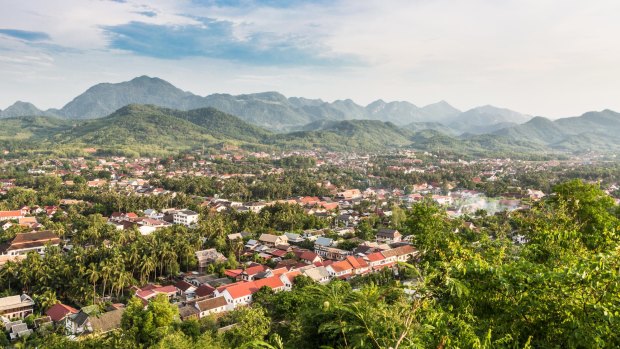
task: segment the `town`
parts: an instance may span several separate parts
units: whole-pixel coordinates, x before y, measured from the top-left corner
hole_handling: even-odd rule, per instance
[[[32,336],[44,338],[49,333],[59,333],[73,340],[86,336],[100,336],[120,330],[129,299],[136,299],[145,310],[154,301],[170,303],[181,322],[203,320],[218,323],[225,315],[252,304],[257,294],[293,291],[297,282],[327,285],[340,279],[357,289],[381,276],[407,286],[420,280],[407,266],[419,262],[419,248],[405,212],[419,205],[436,205],[457,230],[480,233],[485,217],[526,210],[549,194],[551,181],[567,180],[565,168],[587,171],[615,166],[603,159],[577,159],[561,161],[521,161],[485,159],[471,161],[440,159],[431,153],[398,152],[388,155],[303,152],[272,154],[234,151],[211,155],[187,154],[166,158],[85,157],[48,159],[2,159],[0,177],[2,201],[0,215],[0,275],[4,297],[0,299],[0,312],[8,341],[26,341]],[[513,185],[525,171],[530,177],[542,172],[548,177],[525,187]],[[618,199],[618,184],[611,175],[602,182],[607,193]],[[515,232],[509,238],[519,245],[528,239]],[[414,286],[403,290],[416,295]]]

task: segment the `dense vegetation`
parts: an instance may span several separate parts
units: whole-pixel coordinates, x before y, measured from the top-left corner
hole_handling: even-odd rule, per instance
[[[266,289],[257,293],[253,306],[236,310],[219,319],[211,318],[180,323],[174,320],[176,310],[163,299],[156,300],[144,310],[137,300],[130,300],[121,330],[110,335],[73,342],[54,335],[43,338],[32,337],[28,343],[44,348],[146,348],[316,348],[322,346],[336,348],[563,348],[618,347],[620,320],[620,211],[613,201],[596,186],[575,180],[554,186],[554,194],[525,210],[488,216],[483,213],[462,219],[449,219],[443,209],[430,200],[417,204],[394,217],[391,224],[407,235],[413,235],[415,246],[422,252],[418,260],[400,266],[399,276],[387,274],[359,280],[352,285],[337,281],[321,287],[301,277],[291,292],[273,293]],[[120,232],[109,229],[97,215],[82,217],[73,213],[53,227],[59,232],[67,223],[77,230],[73,238],[78,246],[65,255],[52,249],[43,257],[31,255],[19,265],[10,263],[0,270],[1,288],[32,292],[41,308],[55,296],[75,304],[98,302],[98,296],[105,295],[127,299],[122,288],[137,279],[144,281],[173,275],[192,266],[194,249],[212,245],[231,255],[237,247],[226,242],[225,234],[243,229],[258,233],[269,229],[294,230],[321,226],[321,222],[308,220],[303,212],[288,205],[277,205],[258,214],[226,215],[216,214],[204,220],[199,229],[192,232],[178,227],[144,237],[132,232]],[[464,228],[463,220],[471,221],[476,228]],[[223,333],[216,328],[236,324]],[[84,250],[79,245],[87,243],[95,246]],[[227,263],[230,268],[236,264],[233,256]]]

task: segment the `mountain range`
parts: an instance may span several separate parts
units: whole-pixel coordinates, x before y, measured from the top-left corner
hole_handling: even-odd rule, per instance
[[[95,85],[60,109],[40,110],[30,103],[18,102],[0,113],[0,146],[14,150],[74,151],[92,146],[104,153],[120,153],[132,155],[164,154],[201,148],[229,145],[258,150],[281,149],[319,149],[345,151],[380,151],[390,148],[409,148],[474,156],[507,155],[511,156],[590,151],[616,153],[620,151],[620,114],[613,111],[589,112],[577,117],[550,120],[542,117],[532,117],[509,110],[490,106],[484,106],[461,112],[444,101],[420,108],[408,102],[386,102],[379,100],[363,107],[350,100],[326,102],[317,99],[289,98],[275,92],[269,92],[234,96],[220,93],[203,97],[181,90],[158,78],[139,77],[127,82]]]
[[[516,112],[490,106],[485,106],[462,112],[444,101],[422,107],[404,101],[388,102],[378,100],[366,106],[359,105],[349,99],[328,102],[318,99],[310,99],[295,97],[288,98],[277,92],[267,92],[234,96],[227,94],[214,94],[203,97],[184,91],[161,79],[142,76],[125,82],[117,83],[103,83],[94,85],[59,109],[40,110],[30,103],[24,102],[17,102],[0,113],[0,117],[9,117],[31,115],[57,116],[63,118],[79,120],[99,118],[109,115],[124,106],[131,104],[150,104],[178,110],[188,110],[211,107],[236,116],[247,122],[278,132],[295,130],[307,124],[321,120],[340,121],[358,119],[391,122],[398,126],[402,126],[413,123],[436,122],[448,126],[457,134],[469,132],[474,133],[483,133],[526,121],[529,117]]]

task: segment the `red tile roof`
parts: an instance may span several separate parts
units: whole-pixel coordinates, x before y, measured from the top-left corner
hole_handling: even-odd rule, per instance
[[[373,253],[369,254],[365,257],[367,257],[369,261],[374,262],[384,260],[385,258],[382,253],[378,252]]]
[[[78,310],[72,307],[65,305],[61,303],[57,303],[49,308],[46,312],[46,314],[50,317],[52,321],[57,322],[62,320],[69,314],[75,314],[79,312]]]
[[[310,251],[304,251],[299,257],[300,259],[312,262],[319,256],[315,253]]]
[[[225,271],[225,275],[232,278],[235,278],[243,272],[243,270],[241,269],[234,269],[232,270],[227,270]]]
[[[211,295],[215,290],[216,289],[211,286],[205,284],[200,286],[196,289],[195,293],[197,297],[205,297]]]

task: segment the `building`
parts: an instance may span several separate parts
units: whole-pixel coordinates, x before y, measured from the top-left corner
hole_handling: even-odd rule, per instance
[[[40,231],[16,234],[15,238],[11,242],[0,247],[0,254],[9,255],[24,255],[29,252],[34,251],[43,254],[46,246],[58,246],[60,242],[60,238],[53,232],[48,230],[46,231]]]
[[[402,240],[402,235],[398,230],[390,229],[380,229],[376,235],[376,241],[379,243],[385,243],[389,244],[399,242],[403,241]]]
[[[288,244],[288,236],[284,235],[279,236],[271,234],[265,234],[265,233],[260,236],[259,241],[261,243],[265,245],[270,246],[284,245]]]
[[[351,251],[344,250],[332,247],[315,246],[315,253],[321,257],[325,259],[338,260],[344,260],[347,256],[352,255]]]
[[[0,299],[0,317],[5,317],[3,318],[10,319],[17,318],[22,319],[33,313],[34,302],[26,293],[21,295],[17,295],[1,298]]]
[[[213,263],[226,261],[227,259],[222,253],[218,252],[215,248],[197,251],[195,253],[199,263],[199,271],[203,271],[208,265]]]
[[[187,210],[181,210],[174,213],[173,217],[173,221],[175,224],[179,224],[187,226],[190,226],[198,222],[199,214],[193,211],[189,210],[185,209]]]
[[[220,296],[213,298],[204,300],[196,302],[195,306],[199,311],[199,317],[202,318],[207,316],[211,314],[215,314],[220,313],[226,311],[228,307],[228,303],[225,297]]]
[[[50,307],[45,313],[52,321],[56,323],[60,323],[64,321],[68,317],[79,312],[78,310],[74,308],[61,303],[57,303]]]
[[[21,210],[16,210],[14,211],[0,211],[0,221],[13,220],[17,220],[24,217]]]

